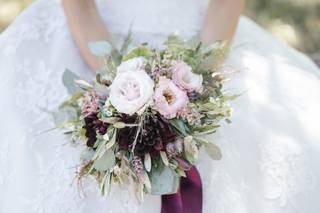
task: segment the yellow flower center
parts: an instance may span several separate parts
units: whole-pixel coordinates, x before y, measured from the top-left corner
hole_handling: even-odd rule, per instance
[[[163,95],[165,98],[168,104],[172,104],[174,100],[174,96],[171,92],[170,90],[165,90],[163,93]]]

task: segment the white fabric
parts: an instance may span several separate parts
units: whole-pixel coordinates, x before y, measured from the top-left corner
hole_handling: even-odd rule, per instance
[[[230,63],[235,64],[241,71],[228,86],[232,92],[243,92],[243,95],[232,104],[234,108],[233,123],[222,127],[218,134],[211,138],[222,148],[223,160],[214,163],[203,153],[198,165],[204,184],[204,213],[320,213],[320,86],[320,71],[308,58],[275,39],[247,18],[242,18],[234,43]],[[92,74],[81,58],[72,40],[60,4],[52,0],[40,0],[27,9],[0,37],[0,213],[85,213],[160,212],[160,197],[148,196],[141,207],[126,189],[112,188],[110,197],[101,198],[95,184],[89,180],[84,185],[85,196],[80,196],[74,176],[79,156],[79,150],[63,145],[65,141],[61,133],[57,131],[44,134],[39,133],[54,126],[50,113],[68,96],[61,82],[61,75],[66,67],[87,78],[91,78]],[[119,43],[131,25],[134,36],[134,44],[147,41],[153,46],[160,46],[165,37],[174,32],[186,37],[194,36],[200,29],[206,6],[206,0],[132,0],[105,1],[101,0],[98,5],[107,26]]]

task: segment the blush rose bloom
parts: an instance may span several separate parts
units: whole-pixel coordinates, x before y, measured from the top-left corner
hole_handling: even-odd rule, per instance
[[[171,119],[177,116],[177,113],[185,107],[189,101],[186,92],[182,90],[174,84],[171,80],[166,78],[167,77],[160,77],[158,87],[156,88],[154,98],[157,110],[163,116],[168,119]]]
[[[115,107],[118,112],[127,114],[132,115],[135,113],[141,113],[152,103],[152,99],[154,92],[154,82],[144,70],[131,70],[127,71],[118,73],[110,87],[110,95],[109,100],[114,107]]]
[[[182,61],[173,61],[172,64],[172,79],[175,84],[180,88],[188,92],[191,92],[195,91],[200,92],[202,91],[202,87],[203,79],[202,75],[199,75],[192,72],[192,68],[189,65]]]

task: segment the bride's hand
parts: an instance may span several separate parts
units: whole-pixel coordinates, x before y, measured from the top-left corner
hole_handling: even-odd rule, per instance
[[[200,37],[203,42],[207,44],[211,43],[218,40],[226,40],[231,41],[235,32],[238,22],[240,16],[244,5],[245,0],[210,0],[202,31],[200,33]]]
[[[94,70],[98,70],[101,66],[100,62],[92,55],[88,47],[88,43],[92,41],[106,40],[111,41],[111,37],[106,28],[99,14],[94,0],[62,0],[62,3],[69,26],[71,32],[74,40],[79,49],[82,56],[88,65]]]

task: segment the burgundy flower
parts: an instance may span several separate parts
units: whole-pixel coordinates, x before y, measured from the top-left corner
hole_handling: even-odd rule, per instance
[[[136,144],[134,150],[136,155],[143,156],[147,153],[151,154],[151,156],[159,155],[159,151],[166,151],[166,144],[175,141],[176,137],[175,132],[171,128],[167,120],[163,118],[159,115],[149,116],[144,122],[143,128],[138,135]],[[122,129],[118,130],[117,138],[117,142],[121,149],[127,150],[133,148],[133,143],[135,140],[137,132],[137,127],[127,127]],[[124,116],[122,119],[123,122],[128,123],[134,123],[137,119],[130,116]]]
[[[102,135],[106,134],[108,126],[108,124],[98,119],[97,114],[90,114],[84,118],[85,124],[83,127],[86,131],[85,135],[87,138],[87,146],[89,147],[93,147],[97,139],[97,133],[101,135]]]

